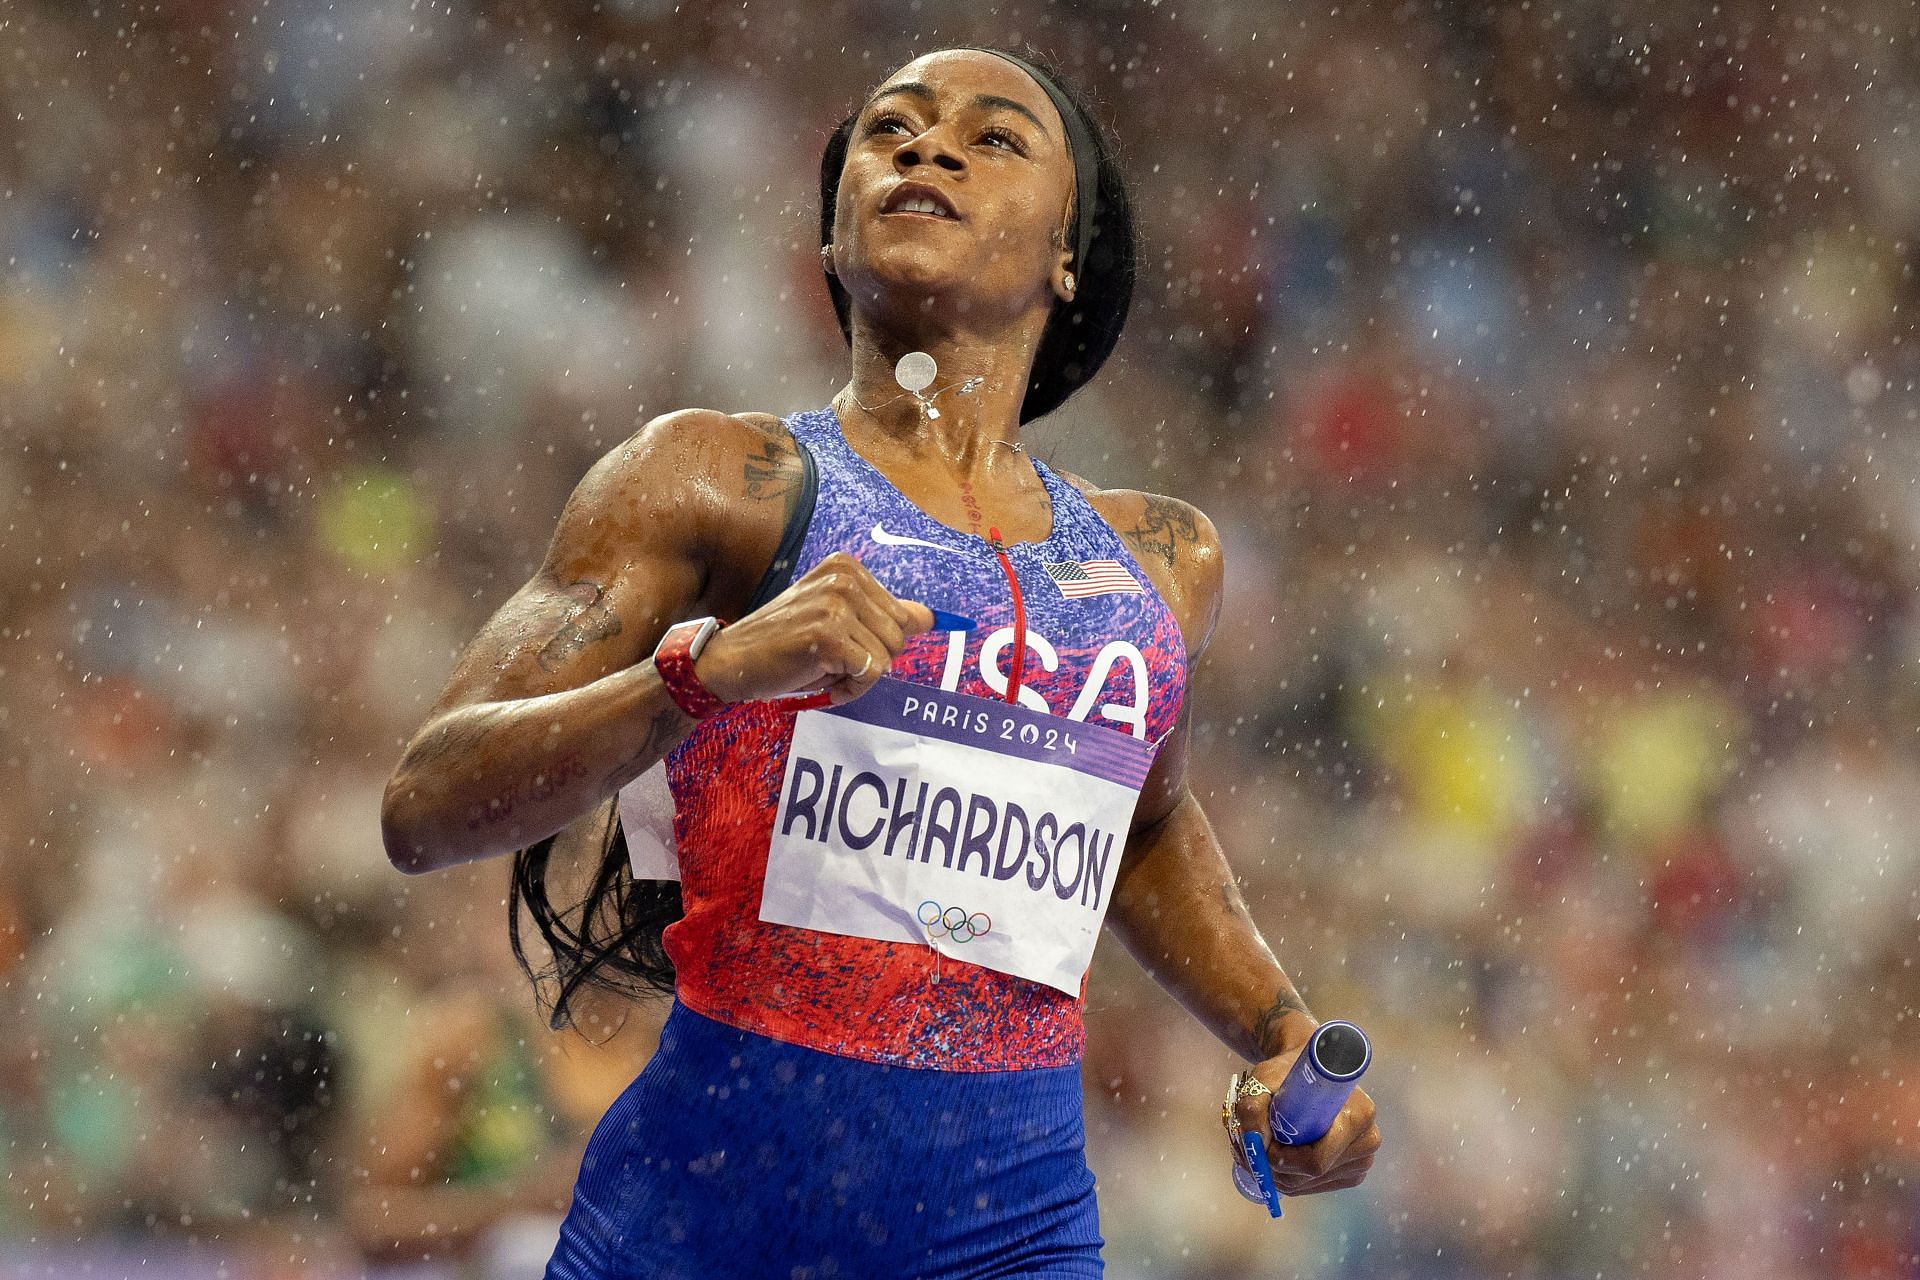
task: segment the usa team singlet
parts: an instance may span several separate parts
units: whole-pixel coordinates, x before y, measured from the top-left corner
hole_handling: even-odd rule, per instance
[[[665,761],[685,915],[664,932],[678,988],[656,1055],[601,1121],[589,1144],[548,1280],[681,1276],[876,1277],[1100,1276],[1100,1244],[1092,1175],[1085,1164],[1080,1076],[1086,967],[1117,878],[1133,803],[1156,748],[1177,722],[1187,675],[1178,623],[1118,536],[1074,487],[1033,459],[1053,506],[1045,540],[1001,546],[934,521],[849,446],[830,407],[791,415],[785,424],[817,469],[817,497],[790,571],[796,578],[837,550],[856,556],[890,592],[971,619],[972,629],[917,635],[876,688],[843,708],[796,712],[768,702],[737,704],[701,724]]]

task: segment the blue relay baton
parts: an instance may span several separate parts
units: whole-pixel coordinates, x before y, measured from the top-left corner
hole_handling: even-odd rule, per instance
[[[1318,1026],[1269,1103],[1269,1120],[1274,1142],[1284,1145],[1310,1145],[1326,1135],[1371,1061],[1371,1045],[1364,1033],[1350,1021],[1334,1020]],[[1243,1144],[1254,1174],[1249,1181],[1237,1164],[1234,1171],[1237,1186],[1248,1199],[1265,1202],[1272,1217],[1281,1217],[1279,1195],[1266,1154],[1257,1134],[1243,1134]]]
[[[1371,1062],[1371,1047],[1368,1039],[1358,1026],[1343,1020],[1333,1020],[1318,1026],[1269,1103],[1269,1116],[1274,1140],[1284,1145],[1308,1145],[1325,1136]]]

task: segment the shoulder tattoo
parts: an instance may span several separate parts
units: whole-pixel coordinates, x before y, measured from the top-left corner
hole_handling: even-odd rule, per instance
[[[752,500],[781,500],[790,504],[797,496],[800,488],[800,474],[797,466],[798,452],[790,439],[769,435],[744,459],[743,478],[747,497]]]
[[[1180,546],[1191,543],[1198,537],[1193,512],[1186,504],[1162,497],[1147,494],[1141,513],[1134,527],[1123,534],[1137,554],[1160,557],[1169,569],[1175,567]]]

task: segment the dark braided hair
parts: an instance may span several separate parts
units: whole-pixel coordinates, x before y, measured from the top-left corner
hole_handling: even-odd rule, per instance
[[[549,1022],[555,1029],[575,1023],[572,1001],[584,986],[632,997],[674,994],[674,968],[662,942],[665,928],[684,914],[679,882],[634,879],[616,805],[607,803],[591,823],[583,821],[514,855],[508,902],[510,942],[517,961],[545,1002],[550,985]],[[1051,412],[1092,379],[1116,345],[1133,300],[1138,250],[1128,189],[1111,140],[1083,98],[1048,62],[1028,53],[1016,55],[1040,70],[1080,116],[1096,152],[1092,237],[1085,262],[1071,262],[1077,285],[1072,301],[1056,301],[1037,348],[1020,415],[1022,425]],[[827,141],[820,169],[820,243],[831,242],[835,204],[856,112],[836,126]],[[555,844],[564,837],[590,845],[568,856],[596,869],[580,900],[570,907],[556,907],[547,879]],[[536,969],[523,944],[521,914],[523,907],[544,940],[551,961]],[[851,298],[829,273],[825,277],[843,335],[851,345]],[[1087,193],[1077,190],[1071,226]]]

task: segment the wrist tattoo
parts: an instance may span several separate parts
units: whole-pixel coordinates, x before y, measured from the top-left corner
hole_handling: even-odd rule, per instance
[[[1280,1052],[1279,1033],[1284,1020],[1290,1015],[1296,1013],[1312,1016],[1297,994],[1290,989],[1283,988],[1277,995],[1273,1004],[1257,1017],[1252,1029],[1255,1045],[1263,1057],[1271,1057]]]

